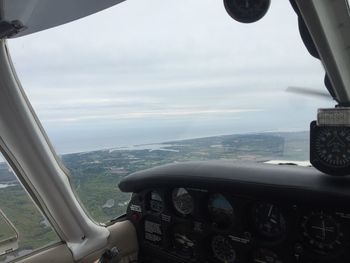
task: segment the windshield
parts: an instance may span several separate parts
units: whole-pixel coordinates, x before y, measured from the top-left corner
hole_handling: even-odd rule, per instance
[[[48,135],[66,167],[70,170],[73,186],[89,214],[98,221],[105,221],[124,213],[129,196],[119,192],[117,185],[120,179],[135,171],[172,162],[197,160],[220,159],[259,161],[279,160],[308,161],[309,124],[316,116],[316,108],[332,106],[331,100],[297,95],[285,92],[289,86],[305,87],[320,91],[326,90],[323,83],[324,71],[319,61],[309,55],[299,36],[297,18],[288,1],[274,1],[267,15],[259,22],[252,24],[241,24],[235,21],[227,14],[221,1],[200,0],[178,1],[149,0],[144,2],[128,1],[92,16],[46,31],[9,41],[10,50],[22,84]]]

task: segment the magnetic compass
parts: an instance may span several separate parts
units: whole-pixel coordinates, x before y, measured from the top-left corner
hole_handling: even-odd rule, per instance
[[[270,0],[224,0],[224,3],[226,10],[231,17],[237,21],[243,23],[252,23],[257,21],[261,19],[267,12],[270,6]]]
[[[311,123],[310,142],[310,161],[314,167],[325,173],[332,175],[346,175],[350,174],[350,127],[346,126],[318,126],[315,121]]]

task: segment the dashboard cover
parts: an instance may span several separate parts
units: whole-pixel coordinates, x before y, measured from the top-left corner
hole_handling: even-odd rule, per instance
[[[252,192],[257,196],[276,198],[297,199],[303,199],[306,201],[320,201],[344,204],[343,202],[350,197],[350,177],[335,178],[324,174],[311,167],[300,167],[293,165],[276,165],[259,163],[224,161],[206,161],[179,163],[170,164],[134,173],[122,179],[118,187],[125,192],[137,192],[143,189],[169,186],[178,187],[185,185],[188,187],[203,187],[210,190],[221,189],[225,189],[240,194],[251,194]]]

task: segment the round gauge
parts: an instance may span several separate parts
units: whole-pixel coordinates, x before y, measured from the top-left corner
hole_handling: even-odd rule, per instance
[[[334,250],[338,248],[342,245],[342,241],[343,233],[341,232],[340,225],[332,216],[325,213],[321,211],[322,212],[313,212],[308,216],[304,216],[301,225],[303,231],[302,234],[308,244],[315,249],[322,253]]]
[[[229,239],[223,236],[219,235],[213,237],[211,244],[212,251],[215,258],[217,259],[221,262],[227,263],[231,263],[235,262],[236,258],[236,251],[235,251],[231,242]]]
[[[164,207],[164,203],[162,198],[156,191],[152,191],[150,195],[150,207],[151,211],[158,213],[162,212]]]
[[[215,226],[216,227],[220,229],[224,229],[230,226],[232,223],[234,219],[234,210],[231,204],[230,203],[223,195],[219,194],[213,194],[209,196],[208,207],[209,213],[212,221]]]
[[[173,230],[173,241],[174,249],[176,250],[177,254],[179,254],[186,257],[191,257],[193,254],[193,252],[195,244],[193,236],[191,230],[191,228],[185,225],[176,225]]]
[[[283,262],[277,255],[277,254],[269,250],[265,249],[258,249],[253,255],[253,262],[256,263],[283,263]]]
[[[339,168],[340,167],[346,167],[350,165],[350,129],[346,128],[338,128],[330,127],[320,129],[315,139],[314,148],[315,153],[320,161],[329,167]]]
[[[194,202],[192,197],[189,193],[185,188],[175,188],[172,193],[172,197],[173,205],[177,212],[183,215],[188,215],[192,213],[194,208]]]
[[[237,21],[243,23],[252,23],[257,21],[261,19],[267,12],[270,6],[270,0],[224,0],[224,3],[226,10],[231,17]]]
[[[277,206],[273,204],[269,203],[257,203],[253,209],[253,214],[255,227],[259,235],[265,238],[272,239],[280,238],[284,236],[286,232],[286,221],[284,217]]]

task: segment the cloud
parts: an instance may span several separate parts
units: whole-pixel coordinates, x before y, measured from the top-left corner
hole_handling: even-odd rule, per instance
[[[43,119],[43,121],[47,123],[50,122],[77,122],[81,121],[102,120],[108,120],[133,119],[158,118],[186,117],[200,117],[200,115],[206,115],[204,116],[213,115],[233,114],[251,112],[256,112],[263,111],[260,109],[216,109],[212,110],[196,109],[184,109],[180,110],[176,110],[166,111],[162,110],[144,111],[129,112],[125,113],[113,114],[104,115],[106,114],[96,115],[88,115],[77,117],[73,117],[50,119]],[[234,119],[238,119],[237,115]]]
[[[157,128],[164,119],[183,121],[181,125],[195,126],[198,118],[202,121],[197,130],[191,127],[193,134],[203,134],[203,129],[213,130],[212,123],[226,133],[230,130],[258,130],[276,127],[301,127],[308,128],[308,121],[314,117],[317,107],[331,106],[328,102],[287,94],[283,91],[289,86],[302,86],[324,90],[323,79],[324,71],[320,63],[309,55],[300,38],[297,25],[297,18],[288,1],[272,1],[271,9],[263,19],[257,23],[246,25],[237,23],[229,17],[220,1],[205,0],[169,1],[157,0],[139,1],[129,0],[110,9],[63,26],[10,41],[9,46],[19,77],[28,96],[43,123],[56,142],[64,132],[63,127],[73,126],[85,132],[90,128],[111,126],[113,131],[128,127],[127,135],[134,126],[140,130],[151,122]],[[235,129],[225,126],[228,118],[235,119],[238,124]],[[284,120],[287,115],[290,122]],[[68,138],[70,133],[63,135]]]

